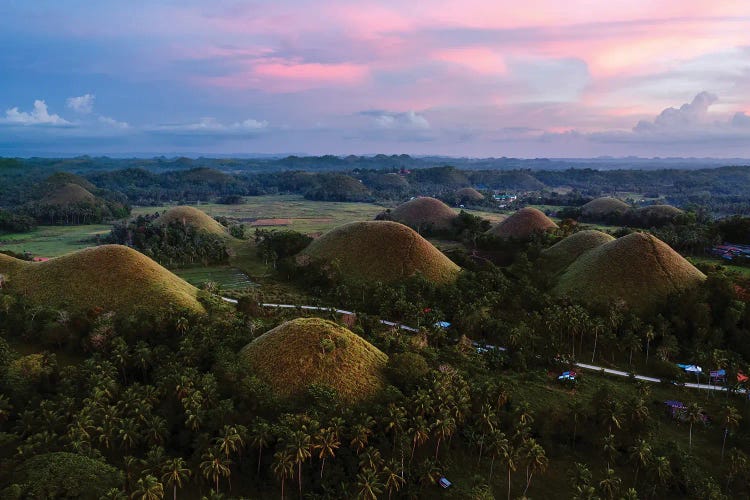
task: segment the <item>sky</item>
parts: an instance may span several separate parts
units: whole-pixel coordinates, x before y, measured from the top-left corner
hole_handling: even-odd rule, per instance
[[[400,0],[276,0],[270,1],[112,0],[0,0],[0,156],[188,154],[401,154],[482,157],[578,157],[609,156],[750,157],[750,0],[421,0],[413,3]]]

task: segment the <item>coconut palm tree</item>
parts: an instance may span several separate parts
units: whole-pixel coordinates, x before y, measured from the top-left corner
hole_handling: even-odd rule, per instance
[[[300,498],[302,498],[302,475],[301,471],[303,463],[310,459],[311,455],[311,436],[304,430],[300,429],[292,432],[287,443],[286,449],[290,452],[297,467],[297,474],[299,493]]]
[[[614,470],[610,468],[607,468],[604,478],[599,482],[599,487],[602,494],[604,496],[610,500],[613,500],[615,496],[619,490],[621,485],[621,479],[617,477]]]
[[[488,404],[484,404],[480,411],[480,421],[479,423],[482,430],[482,434],[478,440],[479,448],[479,452],[478,465],[481,461],[484,443],[486,442],[486,435],[493,432],[497,424],[497,416],[492,406]]]
[[[256,475],[259,475],[262,461],[262,452],[270,443],[273,437],[271,427],[268,422],[261,418],[258,418],[253,424],[251,428],[250,439],[250,445],[253,447],[258,449],[258,462]]]
[[[221,477],[229,478],[231,474],[231,460],[224,457],[220,450],[213,448],[209,448],[202,456],[203,461],[200,464],[200,468],[203,475],[206,479],[214,483],[216,493],[218,494],[219,490],[219,481]]]
[[[393,434],[393,450],[395,450],[397,439],[399,434],[402,433],[407,422],[407,416],[406,411],[403,407],[390,403],[387,408],[387,412],[384,420],[385,432]]]
[[[690,403],[684,411],[685,418],[689,425],[689,449],[692,449],[692,429],[694,424],[702,421],[703,419],[702,408],[696,403]]]
[[[533,415],[530,404],[527,402],[522,402],[516,410],[518,422],[523,426],[527,426],[531,425],[534,421]]]
[[[221,436],[215,439],[215,443],[219,451],[225,455],[228,460],[231,454],[240,454],[245,444],[242,435],[245,429],[241,426],[236,426],[224,425]]]
[[[603,333],[607,327],[606,323],[599,318],[595,318],[591,323],[591,327],[594,332],[594,344],[593,346],[591,363],[595,363],[595,359],[598,341],[599,335]]]
[[[655,332],[653,327],[650,324],[645,330],[643,335],[646,342],[646,365],[648,365],[649,357],[650,346],[651,342],[655,339]]]
[[[313,442],[313,449],[318,451],[318,457],[321,461],[320,477],[322,478],[325,464],[327,458],[335,459],[335,452],[340,446],[340,442],[331,428],[325,428],[315,435]]]
[[[651,466],[647,471],[652,478],[653,486],[652,496],[656,495],[657,487],[665,487],[672,476],[671,463],[667,457],[663,456],[658,456],[653,459]]]
[[[572,446],[575,449],[576,438],[578,421],[581,417],[585,415],[585,408],[578,398],[574,396],[568,403],[568,407],[570,418],[573,422]]]
[[[437,438],[435,456],[435,460],[437,460],[441,441],[452,436],[456,429],[455,419],[449,415],[442,414],[435,422],[432,427]]]
[[[643,439],[639,439],[634,445],[630,447],[630,461],[635,464],[635,468],[634,485],[637,485],[637,480],[640,467],[646,467],[651,461],[652,453],[650,444]]]
[[[547,470],[548,462],[544,448],[534,440],[531,439],[526,442],[524,453],[524,458],[526,462],[526,472],[527,482],[522,496],[525,497],[531,483],[534,473],[538,471],[542,473]]]
[[[356,476],[357,498],[365,500],[376,500],[383,490],[383,485],[375,471],[369,468],[364,468]]]
[[[615,437],[613,434],[609,434],[604,437],[602,450],[607,459],[607,468],[609,468],[611,463],[617,455],[617,450],[615,442]]]
[[[351,430],[352,434],[352,438],[350,442],[350,446],[359,454],[368,444],[369,438],[372,433],[371,429],[363,424],[355,424]]]
[[[161,468],[162,474],[161,479],[163,483],[173,488],[173,499],[177,500],[177,490],[182,487],[189,479],[192,473],[192,471],[188,468],[184,459],[180,457],[166,459]]]
[[[410,465],[413,460],[414,454],[417,446],[420,446],[429,439],[430,428],[425,419],[421,415],[417,415],[412,421],[411,425],[407,432],[411,436],[412,446],[412,451],[410,459]]]
[[[139,427],[134,419],[130,418],[124,418],[119,421],[117,432],[117,436],[118,440],[125,450],[125,452],[136,446],[140,440],[140,436]]]
[[[603,407],[600,412],[600,419],[603,425],[608,425],[608,434],[612,434],[612,429],[613,425],[617,429],[621,429],[622,421],[621,412],[619,403],[615,399],[608,398],[604,403]]]
[[[724,407],[721,418],[724,429],[721,456],[722,464],[724,459],[725,445],[729,431],[737,428],[742,417],[737,410],[737,409],[732,406],[728,405]]]
[[[132,494],[130,498],[140,500],[159,500],[163,498],[164,494],[163,486],[153,475],[148,475],[140,479],[137,482],[136,490]]]
[[[285,479],[294,477],[294,457],[290,451],[286,450],[279,450],[274,454],[272,467],[274,474],[281,482],[281,498],[284,499],[284,493]]]
[[[399,469],[399,464],[394,460],[389,460],[382,473],[385,479],[384,481],[384,485],[388,493],[389,500],[395,490],[397,493],[405,483],[405,480],[402,475],[398,473]]]
[[[507,498],[510,500],[511,496],[511,478],[512,472],[516,470],[517,466],[516,461],[517,455],[517,451],[513,445],[506,440],[503,443],[501,439],[501,444],[500,448],[501,454],[500,456],[505,464],[507,469],[508,477],[508,483]]]

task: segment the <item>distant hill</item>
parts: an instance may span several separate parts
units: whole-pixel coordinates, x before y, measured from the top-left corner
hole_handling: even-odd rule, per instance
[[[155,220],[156,225],[167,225],[173,222],[178,222],[186,226],[190,226],[195,229],[219,236],[228,236],[226,229],[217,221],[201,210],[190,206],[179,206],[168,209]]]
[[[615,238],[608,234],[597,230],[584,230],[575,233],[563,239],[549,248],[541,252],[540,263],[541,267],[547,272],[553,275],[557,274],[565,269],[578,258],[586,252],[606,243],[614,240]]]
[[[558,228],[557,224],[547,217],[544,213],[537,209],[532,207],[525,207],[511,215],[491,228],[487,233],[504,239],[525,240],[530,238],[535,234],[543,233]]]
[[[417,197],[400,205],[391,211],[391,218],[420,232],[434,230],[440,231],[450,229],[453,221],[457,216],[456,212],[447,205],[441,201],[431,197]]]
[[[420,274],[429,280],[438,283],[445,283],[455,280],[460,269],[435,247],[412,229],[399,223],[389,221],[352,222],[333,229],[311,243],[301,254],[297,261],[304,263],[308,260],[326,263],[336,269],[346,279],[390,283],[406,279],[416,274]]]

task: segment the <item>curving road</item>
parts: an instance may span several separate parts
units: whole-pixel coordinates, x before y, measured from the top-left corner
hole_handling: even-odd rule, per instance
[[[285,304],[263,303],[262,307],[285,309],[297,309],[319,311],[334,312],[340,314],[351,315],[355,312],[329,307]],[[590,364],[576,362],[575,366],[585,370],[596,371],[600,373],[624,377],[630,377],[632,373],[624,371],[612,369]],[[693,383],[685,383],[680,386],[694,389],[718,391],[726,391],[726,387],[707,384]],[[403,330],[413,332],[418,332],[418,329],[402,324],[381,319],[379,322],[384,325],[392,327],[397,327]],[[494,350],[507,351],[505,347],[498,346],[473,342],[474,346],[485,351]],[[635,379],[648,382],[657,383],[662,383],[661,379],[644,375],[632,374]],[[237,304],[237,300],[224,297],[220,297],[225,301],[229,303]],[[742,389],[736,392],[743,394],[747,393],[747,389]]]

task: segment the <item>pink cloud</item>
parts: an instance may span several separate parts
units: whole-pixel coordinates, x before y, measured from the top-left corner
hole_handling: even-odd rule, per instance
[[[431,55],[435,60],[447,62],[465,67],[479,73],[492,74],[499,74],[506,73],[507,69],[500,51],[493,50],[488,47],[463,47],[440,50]]]

